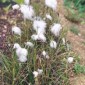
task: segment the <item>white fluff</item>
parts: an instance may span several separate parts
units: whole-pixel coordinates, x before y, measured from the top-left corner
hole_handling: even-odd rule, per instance
[[[19,5],[17,4],[13,5],[12,8],[13,10],[18,9],[19,9]]]
[[[62,28],[61,24],[59,24],[55,23],[52,27],[51,25],[51,31],[57,38],[59,36],[60,32],[60,31]]]
[[[49,59],[50,58],[49,55],[46,55],[46,59]]]
[[[46,56],[47,54],[46,50],[45,52],[44,50],[42,53],[43,56]]]
[[[45,0],[45,5],[48,7],[53,8],[51,9],[56,10],[57,6],[57,0]]]
[[[53,41],[50,42],[50,46],[51,48],[55,48],[56,50],[57,45],[56,41],[51,40]]]
[[[13,33],[21,36],[21,29],[19,27],[15,26],[14,27],[13,25],[12,30]]]
[[[42,69],[38,69],[37,71],[40,76],[43,72],[43,70]]]
[[[33,34],[31,37],[31,39],[37,41],[35,40],[40,40],[42,42],[46,42],[46,38],[44,34],[40,33],[42,34]]]
[[[50,14],[46,14],[46,18],[50,20],[52,20],[52,18]]]
[[[67,61],[68,63],[72,63],[73,61],[73,57],[68,57]]]
[[[38,70],[33,72],[34,78],[35,78],[42,74],[43,72],[43,70],[42,69],[38,69]]]
[[[27,61],[27,57],[25,56],[21,56],[17,59],[21,62],[26,62]]]
[[[65,38],[62,38],[63,44],[64,46],[66,42],[65,43]]]
[[[46,59],[49,59],[49,56],[47,52],[45,51],[43,51],[42,54]]]
[[[28,5],[30,4],[30,0],[24,0],[24,2],[27,6]]]
[[[31,37],[31,39],[36,41],[37,39],[38,41],[38,35],[37,34],[33,34]]]
[[[26,42],[25,45],[29,47],[34,47],[34,44],[31,42]]]
[[[36,71],[34,71],[33,74],[35,78],[38,77],[39,73]]]
[[[21,46],[17,43],[15,43],[13,47],[15,50],[16,48],[16,54],[21,62],[26,62],[27,61],[27,57],[28,53],[27,49],[23,48],[21,48]]]
[[[29,6],[25,5],[21,5],[20,9],[23,15],[23,18],[26,19],[32,20],[35,14],[33,7],[30,5]]]
[[[34,20],[33,24],[33,28],[36,32],[36,33],[40,34],[39,33],[45,34],[46,22],[43,20]]]
[[[38,34],[38,40],[40,40],[42,42],[46,42],[46,38],[44,34],[40,33],[42,34]]]

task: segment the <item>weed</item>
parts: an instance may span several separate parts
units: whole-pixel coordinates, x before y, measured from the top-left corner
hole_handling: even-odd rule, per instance
[[[81,21],[84,21],[85,18],[85,13],[81,11],[85,11],[84,9],[85,9],[85,5],[83,5],[81,6],[81,3],[84,3],[85,4],[84,1],[81,0],[64,0],[64,3],[67,11],[67,14],[65,15],[66,18],[71,21],[76,23],[80,23]],[[78,8],[78,10],[76,10]],[[83,6],[83,7],[82,6]]]
[[[85,10],[85,0],[64,0],[64,2],[66,6],[72,8],[80,10],[78,11],[80,12],[84,12]]]
[[[70,28],[70,31],[77,35],[79,34],[79,29],[77,27],[73,26]]]
[[[83,40],[82,44],[85,45],[85,42]]]
[[[75,63],[74,67],[74,71],[76,74],[80,74],[81,73],[85,74],[85,66],[82,65],[78,63]]]

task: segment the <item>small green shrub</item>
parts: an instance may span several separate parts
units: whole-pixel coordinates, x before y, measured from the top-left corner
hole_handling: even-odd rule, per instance
[[[65,5],[68,7],[72,8],[77,9],[81,12],[85,12],[85,0],[64,0]]]
[[[70,31],[77,35],[79,34],[79,29],[77,27],[73,26],[70,28]]]
[[[0,0],[0,2],[4,3],[13,1],[19,4],[23,3],[25,1],[23,0]]]
[[[64,4],[66,8],[67,12],[65,16],[67,19],[75,23],[79,23],[85,20],[85,12],[84,14],[85,10],[85,0],[64,0]]]
[[[81,73],[85,74],[85,66],[82,65],[78,63],[75,63],[74,67],[74,71],[76,74],[80,74]]]
[[[6,2],[10,2],[10,0],[0,0],[0,2],[5,3]]]

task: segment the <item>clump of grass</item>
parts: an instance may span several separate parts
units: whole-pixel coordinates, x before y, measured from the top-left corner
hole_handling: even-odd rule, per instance
[[[85,17],[84,14],[85,16],[84,10],[85,12],[84,8],[85,10],[85,6],[80,3],[83,3],[84,5],[84,1],[80,0],[71,0],[73,1],[69,0],[64,0],[65,8],[66,6],[67,14],[64,16],[69,20],[76,23],[81,23],[79,22],[84,21]],[[83,7],[82,8],[82,6],[83,6]]]
[[[66,8],[67,12],[67,14],[65,16],[67,19],[75,23],[80,23],[82,20],[82,16],[84,15],[78,14],[80,13],[75,10],[70,8]]]
[[[77,35],[79,34],[79,29],[77,27],[73,26],[70,28],[70,31]]]
[[[83,40],[82,44],[85,45],[85,42]]]
[[[84,12],[85,10],[85,1],[83,0],[64,0],[65,5],[68,7],[72,8],[77,9],[81,12]]]
[[[85,74],[85,66],[82,65],[78,63],[75,63],[74,67],[74,71],[76,74],[80,74],[81,73]]]
[[[67,43],[63,44],[62,39],[63,37],[64,39],[66,32],[65,34],[64,28],[61,32],[60,36],[57,38],[50,33],[50,26],[54,23],[59,23],[58,17],[51,9],[43,8],[44,6],[40,0],[40,3],[35,2],[31,2],[33,5],[34,3],[35,10],[38,16],[41,16],[43,19],[46,13],[46,9],[53,17],[53,21],[45,21],[47,22],[47,26],[46,30],[47,34],[46,33],[47,41],[46,43],[42,43],[37,41],[33,41],[30,36],[33,34],[31,33],[35,33],[33,29],[32,28],[32,21],[26,20],[27,21],[16,22],[18,20],[15,20],[15,22],[17,26],[21,27],[22,31],[22,35],[21,37],[13,35],[11,39],[10,38],[9,40],[10,36],[8,36],[8,39],[11,45],[12,45],[16,42],[20,44],[20,46],[25,47],[24,42],[29,41],[33,42],[34,46],[34,48],[25,48],[28,50],[28,54],[27,58],[28,58],[27,62],[23,63],[22,63],[17,60],[17,56],[15,51],[11,48],[10,47],[11,52],[11,56],[9,57],[6,55],[2,55],[2,61],[3,59],[2,66],[2,84],[3,82],[7,85],[39,85],[69,85],[68,77],[69,79],[68,72],[71,70],[68,67],[68,65],[67,60],[66,60],[68,56],[70,56],[69,50],[67,50]],[[37,71],[38,68],[43,69],[43,71],[42,75],[41,75],[36,78],[34,78],[33,71]],[[57,48],[55,49],[50,48],[50,46],[49,44],[51,39],[54,39],[57,43]],[[48,59],[44,59],[41,54],[43,50],[46,50],[48,53],[50,58]],[[39,3],[40,7],[38,7],[38,5]],[[66,40],[65,41],[66,43]]]

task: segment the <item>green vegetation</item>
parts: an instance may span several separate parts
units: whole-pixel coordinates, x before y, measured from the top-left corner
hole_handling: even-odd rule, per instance
[[[69,7],[70,8],[78,9],[80,13],[81,12],[85,12],[85,0],[64,0],[65,5]]]
[[[24,2],[24,0],[0,0],[0,2],[5,3],[5,2],[9,2],[13,1],[19,4],[20,4]]]
[[[82,65],[78,63],[75,63],[74,67],[74,71],[76,74],[80,74],[81,73],[85,74],[85,66]]]
[[[21,4],[25,1],[23,0],[12,0],[15,2],[19,4]]]
[[[79,34],[79,29],[77,27],[73,26],[71,26],[70,31],[77,35]]]
[[[85,20],[85,12],[84,14],[85,10],[85,0],[64,0],[64,4],[66,8],[67,12],[65,16],[67,19],[75,23],[79,23]]]
[[[10,0],[0,0],[0,2],[5,3],[6,2],[10,2]]]

